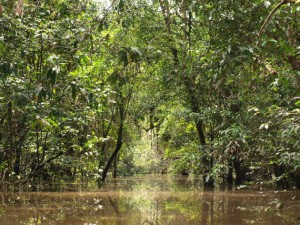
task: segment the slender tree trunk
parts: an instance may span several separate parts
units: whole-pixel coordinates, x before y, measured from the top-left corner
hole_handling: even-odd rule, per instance
[[[214,180],[210,175],[211,168],[213,163],[206,154],[204,151],[204,155],[202,157],[202,163],[204,168],[203,181],[204,187],[205,189],[209,189],[214,187]],[[205,137],[203,129],[202,121],[195,121],[196,125],[197,131],[201,146],[205,146],[206,144]]]
[[[231,190],[233,185],[233,168],[232,161],[228,162],[228,167],[227,182],[229,190]]]
[[[171,20],[170,13],[169,4],[168,0],[160,0],[160,7],[161,7],[164,19],[168,34],[170,35],[169,40],[171,42],[172,42],[171,33],[172,35],[171,24]],[[175,66],[179,64],[178,54],[178,50],[173,46],[171,46],[170,49],[172,53]]]
[[[21,148],[19,147],[16,148],[16,153],[14,165],[14,171],[15,175],[19,175],[20,173],[20,166],[21,152]]]
[[[214,180],[210,175],[211,168],[213,164],[213,161],[207,156],[206,152],[202,152],[205,154],[202,157],[202,162],[204,169],[203,179],[204,189],[210,189],[214,187]],[[203,123],[201,120],[197,120],[196,118],[195,122],[199,139],[200,145],[201,146],[206,146],[205,134],[204,133],[203,127]],[[195,113],[199,114],[201,112],[200,111],[197,105],[195,97],[196,96],[191,93],[190,92],[191,109],[193,113]]]
[[[246,172],[244,167],[243,166],[243,161],[242,163],[239,159],[235,159],[233,163],[236,175],[235,184],[237,186],[241,185],[246,179]]]
[[[103,181],[105,181],[108,171],[115,158],[116,158],[122,146],[123,127],[124,120],[122,116],[120,119],[121,120],[120,123],[118,131],[117,141],[115,149],[113,153],[109,159],[103,171],[101,179]]]
[[[283,189],[285,188],[289,188],[289,184],[287,179],[286,177],[282,177],[286,171],[285,172],[285,167],[282,165],[275,164],[273,170],[274,168],[274,174],[277,179],[277,185],[278,187]]]
[[[12,112],[13,114],[12,107],[12,103],[11,100],[8,104],[8,120],[9,138],[9,145],[8,162],[8,173],[10,173],[12,169],[14,149],[13,139],[14,139],[12,118]]]
[[[300,171],[298,171],[299,169],[295,171],[294,175],[294,179],[297,189],[300,189]]]
[[[101,145],[99,160],[98,165],[98,172],[100,178],[102,176],[102,169],[101,171],[103,164],[104,166],[104,157],[105,151],[107,147],[106,142],[103,142]],[[107,138],[110,132],[113,120],[113,118],[112,116],[106,128],[105,123],[105,119],[102,113],[101,122],[102,137]],[[100,188],[102,184],[101,183],[101,179],[98,179],[98,187]],[[100,134],[100,131],[99,132]]]
[[[113,178],[116,178],[117,176],[117,167],[118,155],[117,155],[114,160],[113,173]]]

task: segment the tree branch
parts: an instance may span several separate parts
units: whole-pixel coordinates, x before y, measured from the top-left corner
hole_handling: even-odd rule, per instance
[[[259,37],[263,32],[267,24],[273,15],[277,11],[281,8],[282,5],[289,3],[296,3],[296,1],[294,0],[282,0],[281,2],[277,4],[275,8],[270,12],[268,16],[265,20],[259,31],[259,35],[258,33]]]

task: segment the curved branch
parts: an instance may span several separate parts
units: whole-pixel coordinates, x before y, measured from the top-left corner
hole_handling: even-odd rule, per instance
[[[282,0],[281,2],[277,4],[275,8],[270,12],[268,16],[265,20],[259,31],[259,34],[258,35],[260,36],[264,30],[267,24],[275,12],[279,10],[280,9],[282,5],[289,3],[295,3],[295,0]]]

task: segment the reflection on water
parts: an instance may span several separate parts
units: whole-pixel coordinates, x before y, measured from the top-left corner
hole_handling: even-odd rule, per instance
[[[268,225],[290,224],[300,225],[300,191],[282,191],[278,192],[270,191],[261,192],[257,191],[248,192],[236,191],[227,191],[203,192],[194,187],[185,179],[161,177],[146,177],[144,178],[129,178],[110,180],[102,189],[91,192],[67,192],[53,193],[49,192],[25,193],[0,193],[0,225],[31,224],[73,224],[92,225],[96,224],[109,225],[189,225],[193,224],[224,225],[259,224]]]

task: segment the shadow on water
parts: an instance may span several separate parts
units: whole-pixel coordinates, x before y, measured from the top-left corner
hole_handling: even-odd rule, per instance
[[[197,180],[191,181],[180,178],[145,176],[110,180],[100,189],[92,191],[66,192],[35,192],[13,193],[0,193],[0,225],[24,224],[29,225],[33,224],[84,225],[102,224],[107,225],[189,225],[193,224],[210,225],[231,225],[254,224],[274,225],[285,224],[300,225],[300,191],[282,191],[278,192],[270,191],[259,192],[255,191],[216,191],[204,192],[198,189]]]

